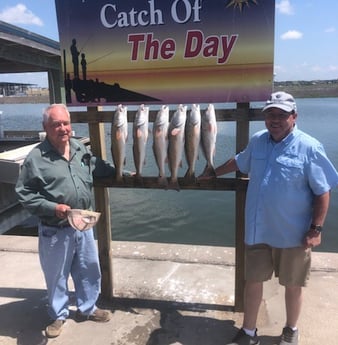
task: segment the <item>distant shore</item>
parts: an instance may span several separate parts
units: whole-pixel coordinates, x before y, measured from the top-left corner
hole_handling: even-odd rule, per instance
[[[292,81],[274,82],[274,91],[282,90],[292,94],[296,98],[319,98],[334,97],[338,97],[338,78],[333,80],[305,81]],[[45,103],[49,103],[49,97],[47,93],[42,95],[18,96],[10,96],[0,97],[0,104],[18,104],[27,103],[34,104]]]
[[[34,104],[45,103],[49,103],[49,95],[36,95],[32,96],[8,96],[0,97],[0,104]]]
[[[291,94],[296,98],[317,98],[338,97],[338,78],[333,80],[329,80],[307,81],[292,81],[274,82],[274,91],[282,90],[287,92]]]

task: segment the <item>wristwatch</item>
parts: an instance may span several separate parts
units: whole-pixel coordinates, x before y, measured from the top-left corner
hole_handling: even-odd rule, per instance
[[[310,229],[315,230],[318,232],[322,232],[322,228],[323,229],[321,225],[319,225],[311,224],[310,227]]]

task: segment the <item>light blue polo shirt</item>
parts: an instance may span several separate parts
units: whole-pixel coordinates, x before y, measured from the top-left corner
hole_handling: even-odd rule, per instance
[[[309,228],[312,218],[312,206],[314,195],[321,195],[338,185],[338,173],[328,158],[321,143],[295,127],[293,131],[283,140],[277,143],[272,140],[268,131],[264,130],[256,133],[251,139],[245,150],[236,155],[235,160],[240,171],[249,175],[250,179],[246,199],[245,222],[245,243],[250,245],[260,243],[265,243],[273,247],[286,248],[301,246],[305,235]]]

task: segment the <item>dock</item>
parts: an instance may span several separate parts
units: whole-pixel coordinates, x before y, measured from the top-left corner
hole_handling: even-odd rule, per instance
[[[19,344],[24,345],[119,345],[225,345],[233,336],[241,325],[243,314],[233,312],[235,259],[234,248],[131,242],[113,242],[113,301],[99,300],[99,306],[112,311],[112,318],[108,323],[98,324],[90,321],[79,323],[74,322],[75,306],[70,306],[71,314],[60,336],[54,339],[47,339],[43,332],[49,321],[46,310],[47,299],[44,280],[39,262],[36,237],[1,235],[0,240],[0,262],[2,269],[0,280],[0,344],[5,345]],[[304,304],[299,322],[300,338],[299,345],[315,345],[319,344],[336,345],[338,337],[338,296],[337,292],[338,280],[338,254],[314,252],[312,270],[309,286],[304,289]],[[264,296],[258,319],[258,329],[262,345],[271,345],[278,344],[280,334],[285,322],[284,309],[284,291],[274,279],[265,285]]]
[[[0,235],[0,262],[2,269],[0,280],[0,345],[41,345],[45,344],[62,345],[223,345],[230,341],[241,325],[243,313],[234,312],[235,290],[235,271],[243,266],[243,215],[245,194],[239,177],[236,181],[226,180],[226,190],[236,190],[237,196],[236,211],[238,220],[236,251],[232,248],[109,241],[110,233],[106,231],[99,241],[105,259],[113,273],[112,280],[108,279],[110,270],[103,271],[106,283],[105,290],[112,291],[112,300],[99,300],[99,306],[111,310],[113,319],[104,325],[91,322],[76,323],[74,319],[75,305],[71,304],[71,314],[60,337],[50,340],[45,337],[44,330],[49,322],[46,310],[46,290],[37,252],[37,237]],[[316,252],[313,257],[312,277],[309,286],[305,290],[304,305],[299,324],[301,337],[300,345],[328,344],[337,345],[338,333],[338,295],[336,291],[338,279],[338,254]],[[2,73],[43,71],[49,74],[49,103],[62,102],[62,83],[60,47],[57,43],[0,21],[1,42],[4,49],[0,56]],[[258,327],[262,345],[278,344],[281,331],[284,326],[284,292],[275,279],[265,285],[264,296],[258,320]],[[0,191],[0,230],[4,231],[18,224],[28,216],[17,202],[14,192],[14,186],[24,156],[19,151],[17,157],[2,157],[3,165],[0,170],[3,174]],[[88,123],[90,138],[94,154],[105,157],[103,122],[111,122],[111,114],[91,105],[86,112],[72,112],[72,123]],[[250,103],[237,103],[236,109],[223,109],[218,120],[237,122],[236,153],[245,147],[248,141],[249,121],[261,120],[261,110],[250,108]],[[104,208],[102,229],[110,229],[110,216],[106,209],[108,204],[107,184],[98,186],[96,203]],[[236,293],[240,294],[242,286],[241,274],[238,274]],[[70,290],[74,290],[70,280]]]

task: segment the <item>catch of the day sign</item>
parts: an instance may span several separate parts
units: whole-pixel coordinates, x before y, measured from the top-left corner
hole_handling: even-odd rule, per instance
[[[215,0],[211,1],[193,0],[150,0],[78,1],[58,0],[56,4],[65,81],[66,99],[68,105],[123,104],[189,104],[262,101],[268,98],[272,90],[273,78],[274,34],[274,0]]]
[[[203,176],[215,176],[214,165],[214,158],[216,145],[217,125],[215,111],[213,104],[209,104],[205,111],[201,113],[199,105],[193,104],[189,112],[187,106],[180,104],[169,122],[169,109],[167,105],[162,105],[156,116],[153,127],[153,142],[152,146],[155,159],[158,170],[158,182],[159,186],[165,189],[173,189],[179,191],[180,187],[178,181],[178,170],[181,165],[184,151],[188,167],[184,179],[188,182],[194,182],[196,178],[195,175],[195,167],[200,145],[207,164],[201,174]],[[116,180],[123,183],[123,168],[126,163],[126,144],[128,137],[127,107],[120,104],[117,108],[112,119],[111,136],[111,149],[113,161],[116,168]],[[149,130],[148,126],[149,120],[149,108],[142,103],[137,112],[133,124],[133,156],[136,172],[134,177],[137,181],[142,182],[142,170],[145,163],[146,155],[146,147],[148,140]],[[167,161],[170,174],[168,179],[166,175],[166,163]]]
[[[118,27],[122,28],[132,26],[130,27],[161,25],[165,24],[164,19],[164,12],[159,8],[155,8],[155,0],[149,0],[145,5],[145,7],[137,11],[134,6],[127,11],[120,11],[117,5],[109,3],[104,5],[101,9],[100,16],[102,23],[105,27],[110,28]],[[202,0],[193,0],[193,2],[186,0],[174,0],[170,7],[170,14],[173,21],[179,24],[183,24],[191,20],[194,22],[200,22],[200,12],[202,8]]]
[[[207,58],[213,57],[217,58],[217,63],[221,64],[227,61],[238,37],[237,35],[233,35],[229,38],[228,36],[209,36],[205,38],[201,31],[188,31],[186,38],[183,56],[185,59],[198,57],[200,55]],[[128,43],[132,44],[131,53],[131,61],[136,61],[140,59],[153,61],[159,59],[167,60],[173,58],[176,53],[176,44],[175,40],[169,38],[161,42],[153,37],[152,32],[147,34],[134,34],[128,36]]]
[[[197,57],[201,55],[208,58],[213,57],[217,57],[217,63],[221,64],[226,62],[236,42],[238,35],[220,35],[222,36],[212,35],[205,37],[202,31],[198,30],[188,30],[186,36],[183,57],[187,59]],[[102,7],[100,15],[101,21],[103,26],[110,29],[116,27],[120,28],[135,27],[145,27],[165,24],[163,11],[155,7],[155,0],[149,0],[149,8],[138,11],[133,7],[129,12],[119,12],[116,4],[107,4]],[[155,38],[153,33],[137,33],[128,35],[128,41],[131,45],[131,61],[136,61],[140,59],[147,60],[155,60],[159,59],[168,60],[173,58],[176,53],[176,40],[170,37],[166,38],[161,41]],[[202,4],[201,0],[195,0],[192,5],[188,0],[177,0],[172,3],[170,12],[172,20],[179,24],[184,24],[189,21],[196,22],[201,22],[200,13],[202,8]]]

